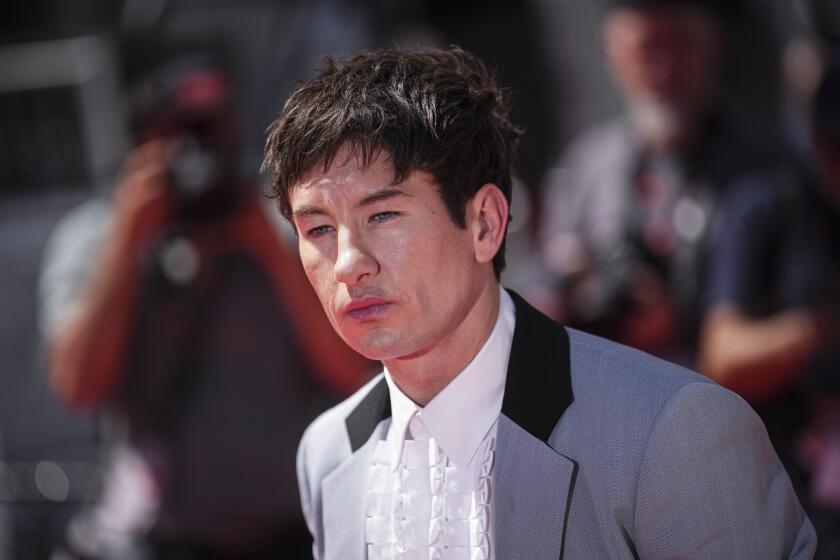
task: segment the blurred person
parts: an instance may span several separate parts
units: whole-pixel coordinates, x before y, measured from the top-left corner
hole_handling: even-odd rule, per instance
[[[612,0],[603,20],[603,43],[607,65],[625,100],[625,114],[587,130],[569,149],[548,182],[541,237],[543,260],[559,282],[557,301],[550,305],[553,314],[580,327],[689,365],[693,362],[709,244],[717,229],[715,209],[728,183],[743,174],[775,164],[780,153],[771,137],[722,101],[718,74],[723,50],[722,22],[734,15],[734,4],[709,0]]]
[[[307,421],[328,401],[325,388],[342,395],[362,383],[365,361],[338,340],[309,291],[298,259],[287,251],[268,217],[258,190],[237,180],[237,146],[230,77],[214,53],[181,54],[165,62],[133,90],[138,145],[130,152],[111,200],[95,200],[76,210],[57,227],[50,242],[41,285],[51,384],[59,396],[76,409],[111,413],[116,431],[98,504],[72,522],[68,530],[69,548],[83,558],[152,558],[156,559],[305,557],[309,540],[300,518],[294,470],[295,447]]]
[[[701,351],[702,371],[750,401],[762,417],[779,454],[791,473],[820,537],[819,558],[840,558],[840,56],[835,52],[811,102],[811,126],[816,172],[808,181],[791,180],[770,190],[762,180],[747,180],[733,189],[722,206],[724,225],[712,265],[711,310],[704,324]]]
[[[291,95],[269,135],[265,156],[281,211],[294,224],[305,271],[335,329],[353,349],[384,364],[384,371],[356,394],[314,420],[299,444],[298,471],[304,513],[313,536],[316,559],[461,558],[506,559],[812,558],[814,533],[756,415],[740,398],[703,377],[643,353],[554,323],[501,284],[512,186],[511,169],[520,130],[511,123],[509,102],[482,61],[461,49],[367,51],[344,60],[328,59],[323,69]]]

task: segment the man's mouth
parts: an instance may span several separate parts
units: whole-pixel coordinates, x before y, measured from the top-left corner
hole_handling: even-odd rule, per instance
[[[381,298],[369,296],[353,301],[342,309],[342,314],[347,317],[356,321],[370,321],[378,319],[383,312],[392,305],[392,302]]]

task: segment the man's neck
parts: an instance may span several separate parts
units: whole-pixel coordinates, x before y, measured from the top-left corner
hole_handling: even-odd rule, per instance
[[[474,304],[465,318],[451,335],[437,342],[434,347],[418,355],[390,360],[384,362],[394,381],[403,393],[420,406],[424,406],[446,387],[476,356],[491,334],[498,318],[500,304],[498,283],[490,282],[478,295]]]

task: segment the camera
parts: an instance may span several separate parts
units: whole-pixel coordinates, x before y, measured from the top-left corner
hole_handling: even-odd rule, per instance
[[[137,87],[134,99],[135,130],[139,139],[161,139],[167,142],[167,183],[175,199],[176,218],[187,223],[207,221],[224,217],[236,208],[240,195],[236,175],[235,136],[230,78],[222,67],[205,57],[179,57],[160,67]]]

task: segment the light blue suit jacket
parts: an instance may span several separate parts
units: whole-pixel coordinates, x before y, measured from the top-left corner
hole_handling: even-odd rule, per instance
[[[801,508],[788,477],[773,450],[761,421],[743,400],[700,375],[623,346],[559,326],[512,293],[516,308],[516,323],[497,438],[493,488],[495,559],[500,560],[706,559],[713,560],[812,559],[816,545],[815,531]],[[364,486],[375,442],[385,437],[390,418],[389,392],[381,375],[344,402],[320,416],[308,429],[298,451],[298,472],[304,515],[314,538],[314,555],[325,560],[361,560],[365,558]]]

